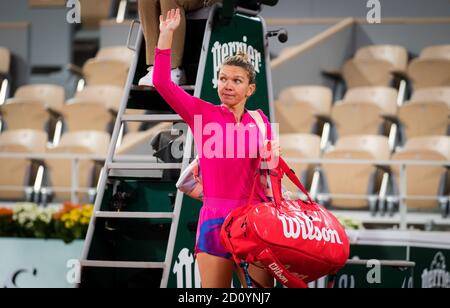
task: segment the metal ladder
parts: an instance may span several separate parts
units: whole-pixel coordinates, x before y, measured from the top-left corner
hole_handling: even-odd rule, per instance
[[[114,155],[121,130],[126,122],[167,122],[180,121],[181,117],[176,114],[125,115],[127,107],[128,99],[134,78],[139,57],[139,53],[143,38],[141,26],[139,28],[136,43],[136,48],[130,48],[135,50],[136,54],[130,68],[120,108],[118,112],[113,132],[104,167],[100,176],[97,188],[98,193],[96,199],[94,208],[88,231],[83,249],[80,265],[81,269],[91,267],[102,268],[128,268],[151,269],[162,269],[163,271],[160,285],[161,289],[167,287],[168,283],[180,215],[181,207],[183,200],[183,193],[177,190],[173,212],[125,212],[103,211],[101,209],[108,177],[115,172],[125,171],[120,177],[126,177],[127,171],[132,170],[148,171],[153,170],[157,170],[184,169],[189,163],[190,155],[183,155],[182,163],[157,163],[117,162]],[[156,218],[171,219],[171,224],[164,262],[142,262],[124,261],[88,260],[89,251],[91,247],[97,220],[97,218],[110,218],[147,219]],[[192,149],[193,139],[192,133],[189,129],[185,142],[184,149],[184,153],[191,153]],[[129,40],[133,26],[132,24],[130,31]]]

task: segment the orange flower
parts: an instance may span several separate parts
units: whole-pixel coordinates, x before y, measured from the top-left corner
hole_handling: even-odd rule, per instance
[[[69,202],[65,202],[63,205],[63,208],[53,215],[53,219],[57,220],[61,220],[62,216],[67,213],[70,213],[72,210],[81,208],[82,206],[77,204],[73,204]]]
[[[0,216],[12,216],[13,214],[13,210],[9,208],[0,208]]]

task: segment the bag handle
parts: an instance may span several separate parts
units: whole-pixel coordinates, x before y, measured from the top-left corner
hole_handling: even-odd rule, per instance
[[[282,157],[280,155],[278,167],[274,170],[269,170],[273,196],[276,204],[279,205],[284,199],[281,193],[281,181],[284,173],[286,174],[291,181],[306,195],[310,203],[313,204],[315,203],[292,169],[289,168],[289,167]],[[267,135],[266,124],[261,115],[258,111],[248,111],[250,115],[255,121],[263,137],[263,143],[266,139],[266,133]],[[256,177],[251,192],[249,203],[252,199],[256,182]],[[269,139],[267,146],[267,150],[271,153],[271,143]],[[257,166],[259,171],[262,160],[260,156]]]
[[[315,203],[295,173],[287,164],[282,157],[279,157],[279,164],[277,168],[278,173],[269,172],[272,183],[273,191],[273,195],[278,194],[282,200],[281,193],[281,178],[282,180],[284,174],[286,174],[291,181],[305,194],[311,204],[315,204]],[[277,187],[279,188],[275,190],[274,183],[275,182]]]
[[[254,110],[250,110],[248,111],[250,115],[256,123],[260,132],[262,136],[263,147],[264,147],[264,143],[267,139],[267,133],[266,124],[263,119],[261,115],[258,111]],[[261,168],[261,162],[258,162],[257,166],[259,171]]]
[[[253,199],[256,185],[258,178],[259,175],[260,177],[260,168],[261,162],[262,160],[260,156],[258,159],[257,167],[258,166],[257,170],[256,170],[253,183],[249,199],[247,205],[248,206]],[[269,200],[265,200],[266,202]]]
[[[266,129],[266,125],[261,115],[258,111],[248,110],[250,111],[248,111],[250,115],[255,121],[262,135],[263,141],[263,143],[266,139],[267,132]]]
[[[270,178],[272,189],[273,197],[276,205],[279,206],[284,199],[281,193],[281,182],[284,174],[286,174],[291,181],[305,194],[311,204],[315,204],[315,201],[311,197],[294,172],[287,164],[280,155],[279,162],[277,168],[273,169],[269,169],[268,172]],[[255,186],[256,186],[257,177],[259,174],[259,167],[258,167],[252,187],[249,202],[251,201],[254,195]],[[262,159],[263,158],[259,157],[257,166],[260,166]],[[269,140],[268,147],[268,151],[271,151],[271,144]]]
[[[265,265],[265,269],[278,281],[284,285],[289,288],[308,288],[308,285],[300,278],[292,274],[276,257],[270,249],[266,248],[255,258],[261,262]]]
[[[248,110],[249,114],[256,123],[260,132],[262,136],[263,146],[266,139],[267,132],[266,127],[266,125],[261,115],[258,111],[254,110]],[[254,177],[254,181],[252,187],[250,197],[248,201],[248,205],[249,205],[253,198],[256,184],[258,177],[260,174],[261,165],[262,161],[261,155],[259,155],[258,159],[256,172]],[[267,201],[269,200],[264,200]]]

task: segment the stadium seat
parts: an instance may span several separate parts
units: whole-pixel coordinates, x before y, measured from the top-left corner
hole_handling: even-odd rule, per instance
[[[68,131],[93,130],[106,131],[110,131],[109,126],[114,120],[118,109],[120,105],[123,93],[123,89],[117,86],[105,85],[100,85],[96,86],[88,86],[81,91],[76,93],[75,97],[67,101],[62,110],[65,125]]]
[[[123,94],[123,88],[115,86],[107,85],[100,85],[98,86],[89,86],[85,87],[82,91],[77,92],[73,98],[66,102],[66,104],[81,103],[99,103],[105,105],[109,109],[115,111],[119,109],[121,101]]]
[[[0,158],[0,186],[14,186],[20,189],[0,189],[0,199],[5,200],[25,200],[25,192],[26,188],[32,186],[37,167],[30,159],[20,158]],[[8,131],[0,134],[0,153],[44,153],[46,148],[47,140],[47,134],[42,131],[24,129],[20,130]]]
[[[47,153],[59,153],[93,155],[105,156],[110,142],[110,136],[107,132],[89,131],[80,131],[76,132],[70,132],[63,135],[60,143],[57,147],[47,150]],[[70,189],[72,184],[72,161],[63,159],[49,159],[45,161],[46,167],[46,179],[43,194],[47,195],[47,199],[50,195],[59,200],[67,201],[71,199]],[[78,171],[78,188],[83,189],[95,188],[96,184],[96,170],[98,166],[94,161],[88,160],[80,160]],[[89,200],[89,196],[87,192],[78,192],[78,198],[85,200]],[[61,189],[66,191],[57,191]]]
[[[287,159],[320,159],[321,153],[320,144],[321,140],[319,136],[310,134],[282,134],[280,137],[280,148],[281,148],[283,157]],[[302,178],[304,186],[308,189],[309,183],[314,170],[315,165],[300,163],[289,163],[289,165],[301,180]],[[283,177],[283,184],[290,192],[298,192],[299,190],[287,177]]]
[[[343,67],[343,76],[348,88],[368,86],[390,86],[393,79],[393,73],[397,72],[402,73],[406,72],[408,59],[408,54],[406,49],[402,46],[390,45],[373,45],[361,48],[357,51],[354,57],[346,62]]]
[[[131,121],[125,123],[126,131],[127,134],[132,133],[139,132],[144,126],[144,131],[146,123],[138,122],[131,122]],[[136,109],[126,109],[125,115],[142,115],[146,114],[146,110]]]
[[[84,103],[82,104],[70,104],[65,106],[63,110],[63,114],[65,126],[69,132],[88,130],[104,131],[106,132],[111,130],[109,126],[113,118],[112,114],[106,109],[104,105],[93,103]]]
[[[450,87],[436,87],[434,88],[425,88],[416,90],[413,95],[410,101],[405,103],[399,110],[399,118],[401,122],[403,131],[407,139],[422,136],[436,136],[440,135],[444,136],[448,134],[448,130],[450,123]]]
[[[375,135],[379,134],[388,136],[390,132],[390,125],[389,121],[393,119],[397,116],[397,90],[386,87],[361,87],[348,90],[343,100],[335,103],[332,109],[331,116],[337,132],[338,138],[343,136],[364,134]]]
[[[174,124],[170,122],[163,122],[157,124],[148,130],[131,132],[124,135],[122,141],[115,154],[116,155],[124,155],[134,153],[135,149],[138,149],[137,152],[142,151],[146,155],[153,151],[150,142],[155,135],[164,130],[170,129]]]
[[[107,19],[111,16],[113,0],[98,0],[94,1],[90,0],[80,0],[81,10],[81,24],[86,28],[98,28],[101,21]]]
[[[303,133],[307,134],[312,133],[319,133],[316,126],[321,117],[329,117],[332,101],[332,92],[329,88],[320,86],[295,86],[284,89],[280,94],[278,100],[275,104],[276,119],[280,126],[280,134],[299,133]]]
[[[88,85],[113,85],[121,87],[124,87],[126,81],[128,76],[128,71],[134,55],[133,51],[124,46],[117,46],[113,47],[106,47],[99,50],[95,58],[90,59],[83,65],[83,74],[86,79]]]
[[[433,87],[450,86],[450,45],[440,45],[436,46],[431,46],[424,49],[418,58],[413,60],[408,67],[408,75],[412,80],[414,89]]]
[[[51,7],[65,7],[67,3],[67,1],[65,0],[29,0],[29,6],[33,8],[39,8],[44,7],[42,8]]]
[[[44,104],[46,108],[52,109],[57,111],[60,110],[64,102],[65,95],[64,90],[61,86],[54,85],[48,84],[33,84],[31,85],[26,85],[21,87],[17,90],[13,99],[11,99],[11,102],[15,102],[14,99],[22,100],[30,100],[37,101]]]
[[[21,129],[28,129],[45,130],[51,133],[51,124],[48,128],[49,120],[55,121],[58,117],[64,102],[65,95],[63,87],[55,85],[43,84],[38,84],[34,85],[28,85],[20,87],[16,92],[14,97],[7,100],[5,104],[1,106],[2,117],[8,130]]]
[[[375,196],[378,194],[382,176],[385,173],[374,164],[337,164],[327,163],[322,165],[323,172],[324,172],[326,191],[332,194],[338,194],[364,196],[362,199],[338,198],[331,198],[330,201],[333,207],[342,208],[366,208],[369,204],[372,209],[375,206],[376,198],[366,198],[365,196],[370,195]],[[389,160],[390,156],[390,151],[388,138],[384,136],[362,135],[357,136],[348,136],[341,138],[337,141],[335,149],[323,154],[323,159],[367,160]]]
[[[421,196],[435,197],[440,197],[444,196],[448,200],[450,184],[449,172],[447,167],[443,166],[406,166],[406,172],[407,176],[406,181],[407,186],[406,191],[407,198],[406,203],[408,208],[413,209],[438,209],[439,200],[414,200],[408,199],[408,197]],[[392,160],[415,160],[438,161],[444,161],[448,162],[450,159],[450,137],[446,136],[429,136],[427,137],[419,137],[408,140],[403,149],[393,155]],[[398,197],[399,189],[400,166],[396,165],[392,167],[394,175],[394,189]]]
[[[0,73],[2,74],[6,74],[8,73],[10,69],[11,55],[9,49],[4,47],[0,47]]]
[[[2,105],[5,101],[8,96],[9,88],[10,87],[8,77],[10,70],[11,55],[9,49],[2,47],[0,47],[0,105]]]

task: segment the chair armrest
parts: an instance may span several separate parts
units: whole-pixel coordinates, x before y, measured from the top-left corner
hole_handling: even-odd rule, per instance
[[[73,64],[67,64],[65,67],[67,70],[73,73],[82,77],[84,76],[82,68],[77,66]]]
[[[326,70],[322,70],[321,74],[325,77],[331,79],[338,80],[342,80],[343,78],[342,72],[340,70],[334,69],[324,69]]]
[[[409,80],[409,78],[406,72],[404,71],[392,71],[391,74],[396,78],[405,80]]]
[[[399,118],[397,116],[388,114],[381,114],[381,117],[385,120],[393,123],[399,125],[401,124]]]
[[[383,165],[379,165],[375,164],[375,167],[380,170],[385,172],[391,174],[392,170],[390,166]]]
[[[315,117],[319,120],[325,122],[333,123],[333,122],[332,118],[328,115],[324,114],[315,114]]]
[[[55,118],[62,118],[63,116],[60,110],[57,110],[53,108],[49,108],[47,109],[51,116]]]

